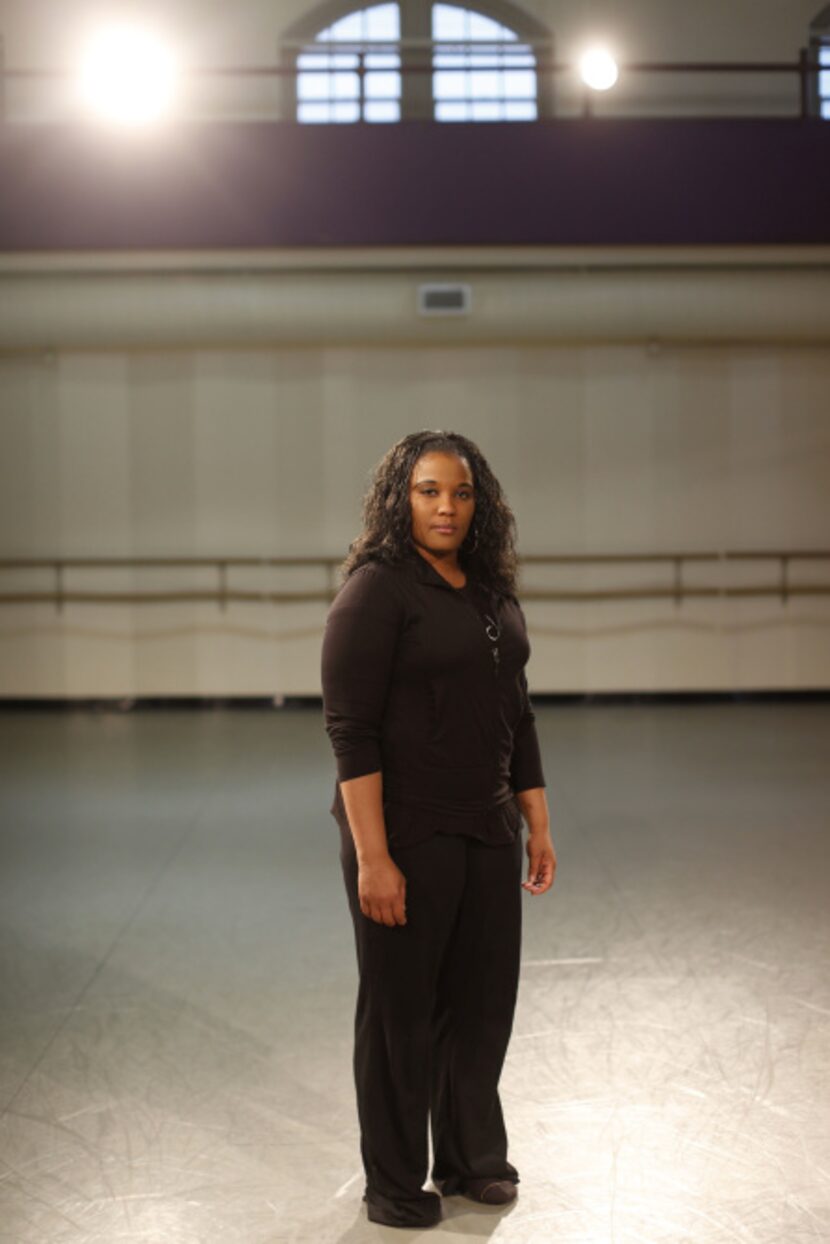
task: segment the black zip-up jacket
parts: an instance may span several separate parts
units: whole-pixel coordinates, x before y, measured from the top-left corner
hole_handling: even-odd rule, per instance
[[[395,565],[374,561],[363,564],[342,584],[328,612],[322,649],[322,685],[325,728],[335,753],[337,778],[331,812],[344,833],[350,833],[339,782],[381,771],[385,825],[389,847],[410,845],[437,832],[463,832],[493,843],[513,841],[523,822],[516,792],[545,785],[535,724],[524,670],[530,651],[524,615],[516,597],[488,593],[468,575],[466,587],[456,589],[415,549]],[[497,621],[499,636],[495,644],[487,635],[485,613]]]

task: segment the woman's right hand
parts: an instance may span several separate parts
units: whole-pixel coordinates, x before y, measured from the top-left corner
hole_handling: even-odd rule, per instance
[[[360,862],[358,870],[358,894],[361,911],[369,918],[392,927],[398,924],[405,924],[406,879],[389,854],[375,859]]]

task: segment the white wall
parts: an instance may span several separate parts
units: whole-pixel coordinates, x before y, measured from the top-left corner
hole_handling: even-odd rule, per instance
[[[214,344],[246,348],[290,344],[451,345],[514,342],[761,342],[773,345],[830,344],[830,247],[520,247],[485,248],[314,248],[171,255],[19,255],[0,258],[0,350],[67,348],[201,348]],[[435,281],[461,283],[469,288],[471,306],[465,315],[433,318],[419,315],[419,287]]]
[[[722,247],[717,262],[661,254],[660,271],[633,250],[610,257],[561,254],[562,267],[592,272],[584,299],[564,295],[565,277],[538,300],[538,275],[492,261],[480,281],[480,324],[493,333],[416,331],[410,319],[413,272],[395,255],[398,285],[381,276],[379,252],[353,253],[350,276],[337,275],[337,324],[316,274],[295,278],[305,317],[291,326],[276,299],[263,314],[262,285],[237,287],[237,303],[200,288],[201,315],[155,324],[119,263],[98,257],[113,296],[110,301],[61,255],[26,273],[4,261],[9,313],[0,319],[0,555],[12,556],[343,554],[359,523],[359,502],[371,467],[398,436],[421,427],[451,427],[479,440],[515,507],[523,553],[826,548],[830,545],[830,433],[827,256],[785,261],[770,249],[748,261]],[[0,605],[0,696],[316,693],[324,605],[71,605],[58,614],[52,606]],[[793,598],[786,605],[773,598],[549,605],[527,601],[533,648],[530,676],[535,691],[804,688],[830,684],[829,605],[824,597]],[[605,37],[625,59],[795,59],[819,0],[633,0],[586,5],[579,0],[537,0],[526,6],[554,32],[558,56],[572,60],[588,36]],[[192,64],[275,63],[281,33],[308,9],[304,2],[147,0],[132,10],[165,26]],[[6,64],[14,67],[73,66],[84,30],[113,6],[6,0],[0,7]],[[214,586],[213,572],[69,572],[65,587],[95,591]],[[201,91],[187,106],[193,116],[276,116],[277,84]],[[525,588],[666,583],[665,571],[604,570],[525,574]],[[8,85],[9,116],[29,120],[66,115],[67,96]],[[792,90],[779,79],[748,85],[734,109],[790,111]],[[251,571],[231,579],[239,587],[319,586],[319,576]],[[0,591],[53,586],[51,574],[0,574]],[[699,84],[694,109],[724,110],[723,82]],[[661,90],[659,111],[688,111],[688,89],[675,83]],[[628,111],[649,111],[648,93],[623,82],[618,98]],[[792,580],[828,581],[820,566],[793,567]],[[462,256],[447,252],[439,271],[463,277]],[[361,305],[350,343],[342,309]],[[192,261],[197,276],[216,270],[216,255]],[[133,256],[137,279],[153,270],[153,257]],[[769,581],[776,567],[763,565],[748,578]],[[714,568],[691,575],[691,581],[714,581]]]
[[[821,0],[693,0],[594,0],[589,6],[582,0],[526,0],[517,6],[541,21],[552,31],[563,54],[573,54],[586,34],[611,38],[629,58],[652,57],[681,60],[688,57],[765,60],[804,45],[808,25],[824,6]],[[140,3],[103,4],[89,0],[57,7],[53,0],[2,0],[0,18],[9,64],[28,66],[67,62],[80,32],[104,18],[127,15],[161,24],[208,63],[254,62],[274,48],[282,32],[316,8],[305,0],[238,0],[232,7],[219,0],[144,0]]]
[[[343,554],[358,529],[360,500],[371,467],[397,437],[423,427],[453,428],[477,440],[505,487],[519,523],[521,553],[817,548],[830,546],[830,352],[826,347],[664,346],[543,345],[294,348],[21,354],[0,360],[0,554],[8,556]],[[324,606],[235,604],[111,606],[76,604],[64,607],[13,605],[0,607],[0,694],[7,696],[251,695],[316,693]],[[526,605],[533,647],[530,680],[536,691],[735,689],[826,687],[830,684],[829,599],[749,599]],[[215,585],[212,572],[69,572],[65,587],[103,591]],[[667,583],[667,572],[641,569],[526,571],[523,586]],[[320,586],[321,575],[247,571],[231,577],[239,587]],[[1,575],[1,590],[53,585],[50,573]],[[792,581],[820,579],[820,566],[793,570]],[[713,567],[690,576],[690,581],[718,581]],[[751,581],[770,579],[774,565],[753,569]]]

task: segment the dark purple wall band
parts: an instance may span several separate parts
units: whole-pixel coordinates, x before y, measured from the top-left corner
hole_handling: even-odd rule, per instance
[[[188,124],[145,135],[121,135],[80,127],[10,124],[0,127],[0,250],[174,249],[420,245],[820,244],[830,242],[830,123],[814,120],[576,120],[517,123],[409,123],[308,126],[285,122]]]

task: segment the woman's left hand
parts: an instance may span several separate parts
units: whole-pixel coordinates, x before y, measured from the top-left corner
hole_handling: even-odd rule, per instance
[[[527,880],[520,884],[532,895],[541,894],[549,890],[553,883],[557,862],[556,855],[549,830],[533,830],[529,832],[526,848],[529,862]]]

